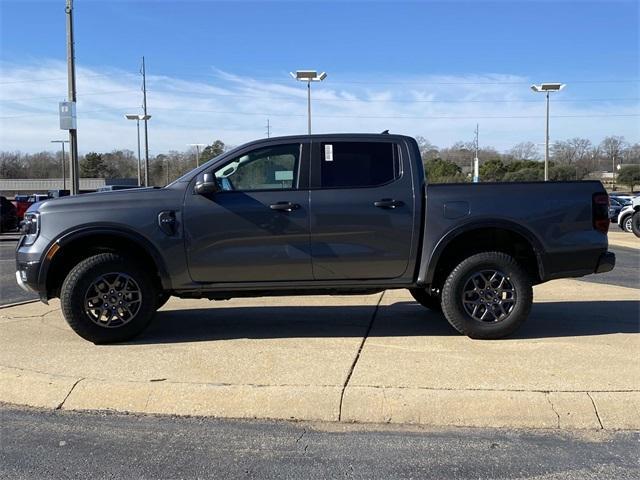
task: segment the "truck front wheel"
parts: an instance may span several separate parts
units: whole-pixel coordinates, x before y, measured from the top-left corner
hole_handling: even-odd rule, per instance
[[[102,253],[87,258],[79,263],[70,271],[62,285],[60,297],[63,314],[70,327],[83,338],[97,344],[126,341],[136,336],[147,327],[154,314],[158,304],[158,291],[152,279],[146,271],[131,260],[114,253]]]
[[[477,339],[495,339],[507,336],[517,330],[528,317],[533,301],[532,283],[530,277],[511,256],[501,252],[482,252],[463,260],[449,275],[442,290],[442,306],[443,312],[448,321],[458,332]]]

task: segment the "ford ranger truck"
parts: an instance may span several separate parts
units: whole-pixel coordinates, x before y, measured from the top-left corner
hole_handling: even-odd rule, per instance
[[[608,197],[600,181],[503,183],[428,184],[417,143],[411,137],[386,134],[333,134],[282,137],[257,140],[222,154],[166,186],[90,194],[47,200],[31,206],[26,215],[17,251],[17,282],[26,290],[37,292],[43,302],[58,296],[66,322],[79,336],[96,343],[127,341],[142,332],[170,296],[219,300],[241,297],[330,294],[370,294],[390,289],[408,289],[419,304],[442,313],[457,332],[479,339],[496,339],[513,333],[527,319],[533,300],[532,286],[553,279],[607,272],[615,266],[615,255],[608,250]]]

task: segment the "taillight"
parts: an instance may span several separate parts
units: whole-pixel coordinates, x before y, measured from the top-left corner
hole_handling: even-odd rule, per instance
[[[605,193],[597,193],[593,195],[592,207],[593,215],[593,225],[595,229],[605,234],[608,233],[610,223],[609,214],[609,196]]]

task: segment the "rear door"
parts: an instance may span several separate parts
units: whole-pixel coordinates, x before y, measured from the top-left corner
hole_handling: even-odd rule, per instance
[[[413,185],[408,154],[397,141],[390,140],[340,139],[314,142],[312,165],[310,198],[311,212],[310,226],[313,278],[321,280],[391,279],[403,276],[407,270],[412,249],[415,204]]]

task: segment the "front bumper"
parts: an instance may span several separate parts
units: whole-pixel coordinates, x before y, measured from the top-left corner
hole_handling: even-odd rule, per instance
[[[40,262],[27,262],[23,263],[18,261],[16,265],[16,281],[21,288],[27,292],[32,293],[38,293],[38,281],[40,266]]]
[[[608,272],[614,269],[616,260],[615,253],[607,251],[601,254],[598,260],[594,273],[603,273]]]

